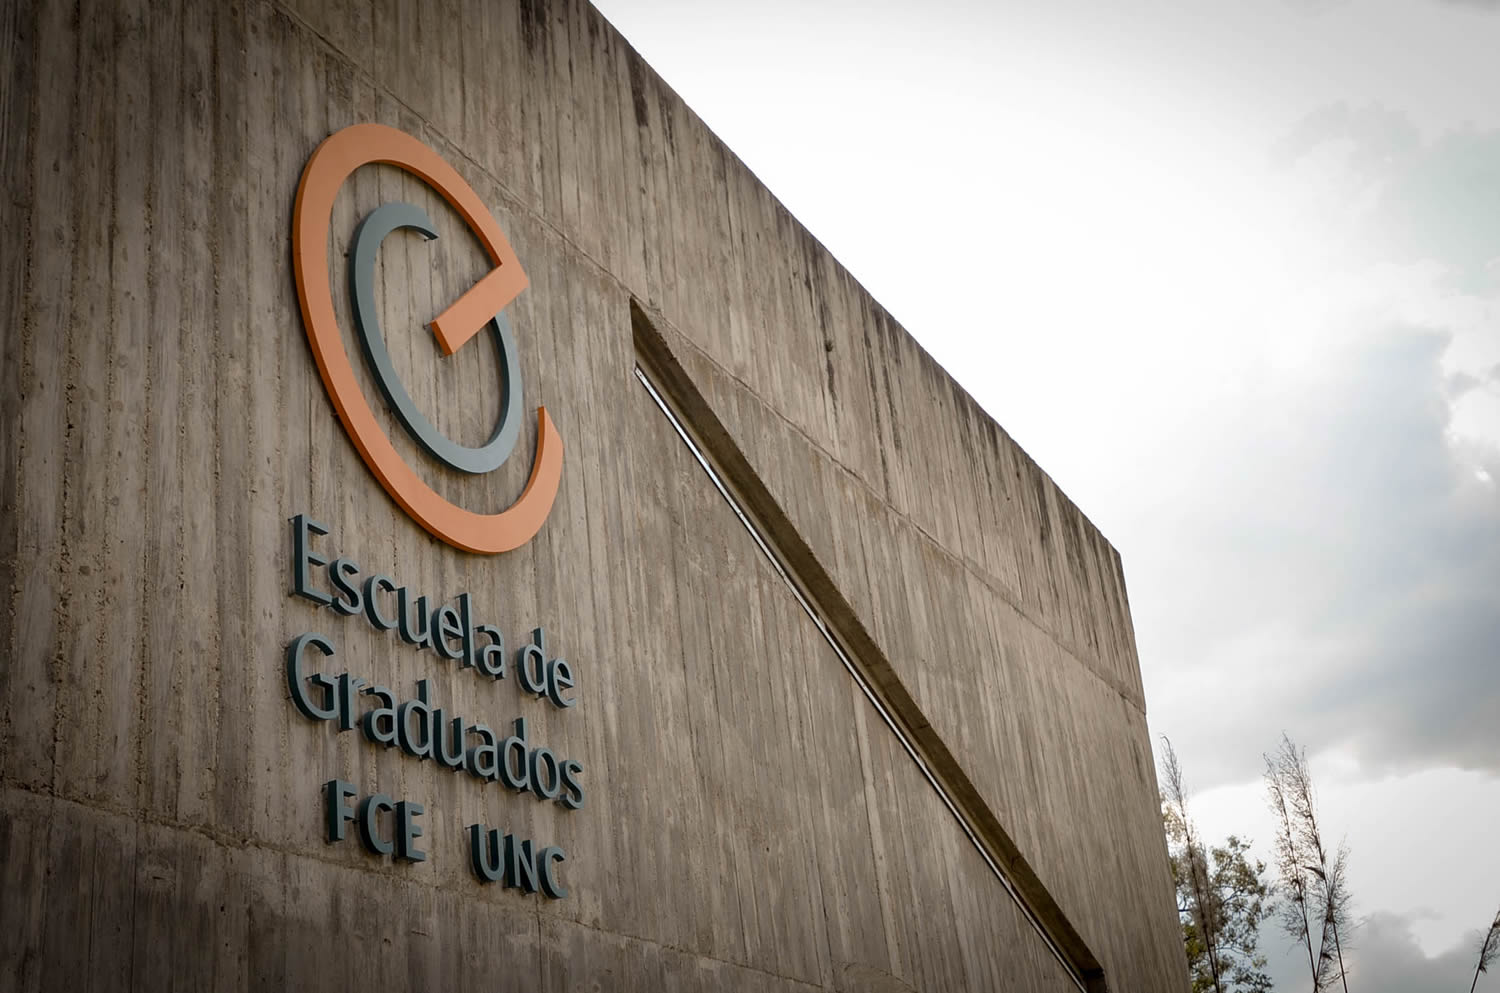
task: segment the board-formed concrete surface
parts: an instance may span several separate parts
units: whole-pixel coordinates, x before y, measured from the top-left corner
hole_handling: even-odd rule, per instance
[[[1149,991],[1186,988],[1135,647],[1118,555],[1071,502],[790,215],[585,2],[16,3],[0,7],[0,231],[0,592],[0,989],[1073,990],[1068,961],[1094,990]],[[291,208],[304,163],[327,135],[359,122],[383,122],[421,139],[457,169],[500,221],[531,281],[511,311],[528,409],[545,403],[567,444],[557,505],[534,541],[497,557],[470,555],[430,538],[380,487],[338,421],[308,347],[291,269]],[[440,237],[391,236],[379,252],[376,296],[395,366],[418,404],[450,438],[478,445],[500,410],[494,353],[474,345],[444,360],[423,326],[490,269],[478,243],[440,197],[394,167],[365,166],[339,194],[327,256],[340,287],[354,225],[378,204],[402,199],[426,208]],[[298,712],[284,674],[288,643],[318,633],[337,651],[310,664],[383,684],[407,701],[427,679],[433,704],[503,731],[524,717],[530,743],[579,762],[586,801],[576,810],[405,755]],[[346,557],[437,605],[464,593],[514,652],[538,626],[577,677],[570,709],[490,678],[292,593],[295,514],[323,523],[315,554]],[[324,836],[327,781],[421,805],[425,862],[400,862]],[[480,881],[469,865],[472,823],[565,849],[560,900]],[[430,463],[377,403],[387,434],[434,488],[461,505],[500,510],[522,491],[536,438],[535,419],[501,471],[467,478]],[[800,601],[635,373],[657,383],[788,570]],[[903,730],[898,737],[801,602],[812,604]],[[357,357],[346,294],[336,292],[346,347]],[[903,740],[963,808],[956,818]],[[985,861],[985,845],[1021,895],[1015,899]]]

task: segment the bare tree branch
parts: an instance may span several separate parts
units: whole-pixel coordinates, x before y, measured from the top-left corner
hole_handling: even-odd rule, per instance
[[[1265,756],[1268,803],[1279,819],[1276,858],[1278,871],[1290,901],[1282,916],[1283,929],[1307,947],[1314,993],[1331,986],[1335,972],[1344,992],[1348,993],[1346,969],[1341,950],[1349,935],[1351,901],[1347,886],[1348,847],[1342,843],[1332,854],[1324,843],[1317,818],[1313,782],[1305,754],[1285,733],[1275,754]],[[1311,938],[1317,920],[1318,948],[1315,956]]]
[[[1479,956],[1475,974],[1471,986],[1470,993],[1474,993],[1479,975],[1488,972],[1488,968],[1500,958],[1500,910],[1496,915],[1484,937],[1479,949]]]
[[[1190,886],[1194,897],[1192,901],[1194,922],[1205,946],[1215,993],[1224,993],[1219,967],[1220,952],[1213,925],[1212,914],[1207,912],[1211,903],[1209,894],[1207,865],[1187,813],[1185,792],[1180,765],[1169,739],[1163,736],[1164,750],[1162,761],[1162,771],[1165,784],[1165,799],[1169,815],[1175,817],[1185,842]]]
[[[1308,953],[1310,973],[1314,980],[1314,993],[1318,990],[1318,970],[1312,946],[1307,903],[1307,880],[1286,794],[1287,788],[1282,770],[1285,760],[1285,747],[1289,742],[1284,738],[1283,749],[1275,755],[1264,755],[1266,766],[1265,779],[1268,805],[1277,818],[1277,832],[1274,845],[1274,862],[1286,901],[1281,908],[1280,919],[1283,930],[1296,941],[1303,943]]]

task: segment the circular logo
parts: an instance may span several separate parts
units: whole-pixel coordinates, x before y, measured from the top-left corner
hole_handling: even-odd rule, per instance
[[[333,202],[347,178],[363,164],[392,164],[428,183],[458,212],[485,248],[495,268],[431,322],[443,353],[451,355],[487,326],[501,366],[501,412],[488,442],[472,448],[447,439],[415,405],[392,365],[374,306],[374,269],[378,245],[393,231],[410,227],[430,239],[438,237],[423,210],[407,203],[387,203],[368,214],[357,227],[349,257],[349,283],[357,337],[390,411],[426,452],[457,471],[482,475],[499,467],[511,453],[521,432],[522,386],[514,338],[503,310],[528,285],[525,273],[499,226],[472,188],[430,148],[403,132],[378,124],[359,124],[338,131],[319,144],[303,170],[292,221],[294,270],[305,327],[325,387],[358,452],[389,494],[424,528],[449,544],[473,552],[493,554],[522,546],[540,530],[554,502],[561,478],[562,440],[543,406],[537,409],[538,443],[529,479],[519,499],[509,508],[497,514],[477,514],[447,500],[430,487],[398,454],[359,386],[337,322],[327,257]]]

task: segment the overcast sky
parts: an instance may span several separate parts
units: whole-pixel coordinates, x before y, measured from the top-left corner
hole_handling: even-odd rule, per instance
[[[1470,944],[1500,899],[1500,391],[1500,0],[1032,0],[1026,3],[598,0],[604,14],[790,209],[1042,465],[1123,553],[1153,733],[1174,739],[1205,834],[1248,833],[1264,856],[1271,836],[1258,774],[1283,728],[1310,750],[1327,828],[1348,834],[1360,931],[1350,971],[1359,993],[1465,990],[1474,964]],[[1269,945],[1279,989],[1307,983],[1274,935]]]

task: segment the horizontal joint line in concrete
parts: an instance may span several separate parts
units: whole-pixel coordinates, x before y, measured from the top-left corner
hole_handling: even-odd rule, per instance
[[[405,889],[419,889],[441,894],[453,892],[444,882],[407,875],[393,875],[385,863],[354,863],[319,850],[306,850],[293,845],[268,842],[205,825],[189,823],[117,804],[100,803],[7,779],[0,781],[0,812],[8,805],[25,815],[28,804],[34,810],[60,805],[132,822],[135,830],[132,844],[139,844],[139,831],[144,828],[199,838],[222,849],[257,852],[287,860],[294,859],[377,878]],[[484,902],[520,916],[535,916],[539,925],[548,918],[568,925],[712,962],[815,990],[820,989],[801,977],[780,973],[743,961],[709,955],[698,950],[623,930],[598,926],[549,908],[535,896],[522,897],[516,894],[516,901],[505,895]],[[518,900],[529,900],[531,905],[515,905]]]

